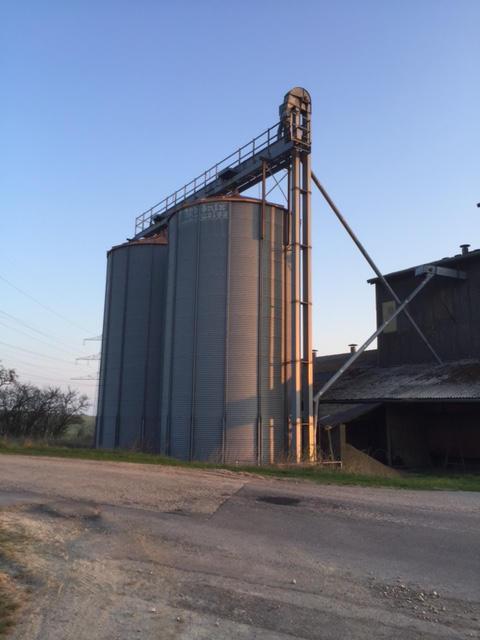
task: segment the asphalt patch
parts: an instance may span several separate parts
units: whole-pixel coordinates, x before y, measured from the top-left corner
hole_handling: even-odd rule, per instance
[[[95,505],[75,502],[52,502],[33,506],[31,506],[30,511],[56,518],[71,519],[89,521],[95,521],[100,519],[101,515],[99,507]]]
[[[281,506],[296,506],[301,503],[300,499],[287,496],[262,496],[257,498],[257,501],[276,505]]]

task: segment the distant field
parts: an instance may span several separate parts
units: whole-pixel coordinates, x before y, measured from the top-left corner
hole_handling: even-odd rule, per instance
[[[233,466],[194,462],[189,463],[159,455],[120,450],[99,450],[74,446],[65,447],[36,444],[22,445],[5,442],[0,444],[0,453],[11,455],[17,454],[36,456],[45,456],[103,461],[124,462],[157,465],[175,466],[208,470],[223,469],[235,472],[248,472],[263,476],[310,481],[321,484],[352,485],[371,487],[388,487],[402,489],[437,490],[480,491],[480,474],[428,473],[406,473],[400,477],[388,478],[352,474],[338,470],[325,469],[317,466],[300,467],[296,466]]]

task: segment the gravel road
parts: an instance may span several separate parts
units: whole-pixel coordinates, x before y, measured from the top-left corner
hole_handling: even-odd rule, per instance
[[[225,639],[405,639],[480,638],[480,494],[459,492],[423,492],[314,485],[310,483],[265,479],[252,475],[129,464],[0,455],[0,527],[19,536],[17,562],[9,567],[26,600],[12,639],[36,640]]]

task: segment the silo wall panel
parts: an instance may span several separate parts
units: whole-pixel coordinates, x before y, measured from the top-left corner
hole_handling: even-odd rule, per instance
[[[132,243],[114,248],[108,255],[107,288],[100,382],[101,396],[99,406],[99,420],[100,432],[97,445],[105,447],[140,448],[150,447],[153,433],[157,442],[160,428],[158,417],[163,343],[165,276],[165,269],[168,247],[159,243]],[[147,423],[150,436],[147,442]]]
[[[108,340],[110,317],[110,301],[111,293],[112,267],[111,263],[107,261],[105,294],[104,307],[104,311],[101,346],[101,356],[99,374],[98,399],[96,420],[95,437],[95,444],[97,448],[103,446],[104,428],[104,385],[108,346]]]
[[[163,251],[152,250],[151,284],[149,318],[148,347],[145,376],[147,383],[145,390],[144,427],[144,448],[149,451],[160,452],[161,448],[160,427],[160,415],[163,374],[163,344],[165,328],[165,315],[166,277],[168,265],[168,251],[166,246]]]
[[[173,339],[173,356],[171,360],[170,419],[172,424],[171,433],[170,451],[172,456],[183,459],[189,459],[192,445],[193,414],[192,413],[193,387],[194,343],[196,295],[198,241],[198,228],[194,221],[185,216],[186,211],[181,211],[175,218],[176,230],[178,234],[177,241],[177,252],[175,282],[174,319],[175,329]]]
[[[120,418],[119,439],[118,445],[122,448],[139,448],[143,445],[144,413],[145,392],[147,383],[145,372],[148,353],[149,332],[149,314],[151,293],[152,245],[137,246],[129,254],[128,278],[126,285],[127,296],[125,308],[124,340],[122,377],[119,402],[119,414]]]
[[[126,301],[126,286],[128,267],[128,254],[124,252],[112,252],[109,256],[111,267],[111,287],[108,330],[106,338],[106,362],[105,377],[103,381],[103,414],[102,418],[103,426],[103,439],[102,446],[106,448],[113,448],[118,446],[118,435],[119,403],[123,354],[125,309]]]
[[[226,443],[225,451],[226,460],[230,462],[255,462],[257,458],[258,386],[258,296],[259,274],[259,228],[258,205],[231,203],[230,234],[229,307],[227,385]]]
[[[213,214],[207,209],[199,209],[196,223],[199,228],[197,289],[196,294],[196,316],[194,320],[196,328],[196,343],[194,367],[195,374],[193,411],[194,421],[194,438],[192,458],[220,462],[223,458],[223,434],[225,403],[225,361],[227,284],[226,280],[228,235],[229,203],[220,204],[215,207]]]
[[[175,217],[169,226],[169,245],[165,300],[165,311],[163,349],[163,360],[160,413],[161,417],[161,431],[160,435],[161,441],[160,451],[167,455],[172,455],[171,442],[173,436],[171,415],[172,379],[173,359],[175,355],[174,347],[176,336],[175,309],[176,305],[177,282],[178,234],[177,221]]]

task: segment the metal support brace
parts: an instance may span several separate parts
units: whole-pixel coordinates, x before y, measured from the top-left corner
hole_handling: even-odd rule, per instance
[[[354,232],[314,173],[312,172],[311,176],[313,181],[342,225],[345,229],[364,257],[382,283],[394,298],[397,304],[401,304],[401,300],[383,275]],[[411,315],[408,310],[404,306],[403,312],[417,332],[419,336],[430,351],[438,363],[442,365],[442,361],[437,353]]]
[[[384,330],[400,313],[404,311],[407,306],[428,283],[436,275],[435,272],[429,272],[420,284],[400,305],[395,311],[362,345],[357,351],[353,353],[347,361],[340,368],[323,386],[315,395],[314,399],[315,411],[315,425],[317,425],[318,417],[318,404],[320,397],[326,393],[351,366],[367,348]]]
[[[281,180],[286,176],[284,175],[283,177],[279,182],[275,176],[275,175],[267,164],[267,168],[270,175],[273,179],[275,183],[275,185],[272,189],[276,187],[279,189],[283,196],[286,202],[287,204],[288,202],[288,198],[280,184]],[[262,188],[262,197],[264,200],[266,196],[270,191],[266,193],[265,192],[264,186],[265,178],[263,179]]]

